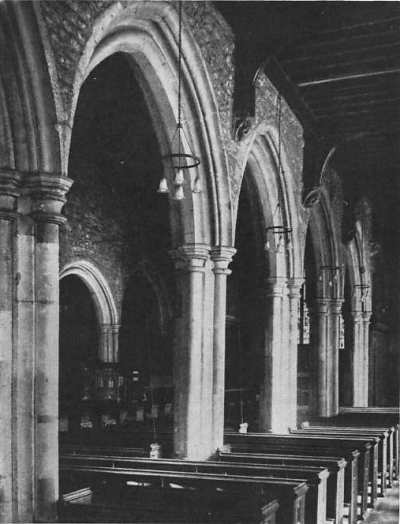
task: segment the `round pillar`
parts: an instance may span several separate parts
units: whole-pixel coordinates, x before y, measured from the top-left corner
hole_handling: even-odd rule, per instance
[[[201,244],[183,245],[173,253],[177,272],[178,297],[177,301],[175,342],[174,347],[174,381],[175,385],[174,404],[174,442],[175,454],[181,458],[196,459],[208,458],[213,453],[212,424],[212,380],[213,366],[211,349],[212,345],[212,317],[209,310],[213,308],[213,288],[210,284],[212,275],[209,246]]]
[[[1,466],[0,483],[0,522],[14,522],[16,513],[13,509],[13,464],[15,463],[13,426],[11,422],[13,418],[13,393],[12,389],[13,365],[13,295],[14,283],[18,279],[17,274],[13,275],[14,269],[14,243],[17,200],[19,193],[20,176],[17,172],[10,170],[1,170],[0,175],[0,342],[0,423],[1,427],[0,438],[0,462]]]
[[[224,412],[225,390],[225,350],[226,328],[226,306],[227,278],[231,271],[228,267],[236,250],[229,247],[216,247],[211,252],[211,257],[214,264],[213,271],[215,276],[214,295],[214,319],[213,342],[213,396],[212,400],[213,406],[213,446],[215,450],[222,447],[224,443]]]
[[[315,313],[317,324],[318,341],[317,350],[318,366],[317,364],[318,382],[318,416],[329,416],[329,404],[330,392],[329,394],[330,378],[329,346],[328,337],[329,335],[328,324],[329,300],[321,298],[316,300],[315,307]]]
[[[65,218],[60,213],[66,200],[65,196],[72,183],[68,178],[49,174],[35,174],[29,176],[26,186],[31,199],[31,215],[35,223],[35,271],[34,286],[35,306],[34,415],[34,515],[35,521],[54,522],[57,516],[58,486],[58,364],[59,310],[59,226],[65,222]]]

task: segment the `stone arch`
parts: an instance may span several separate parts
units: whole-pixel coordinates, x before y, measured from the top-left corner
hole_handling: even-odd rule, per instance
[[[346,246],[346,260],[350,289],[350,303],[348,307],[349,312],[346,325],[351,334],[351,343],[349,359],[351,369],[349,376],[352,388],[352,398],[347,400],[355,406],[368,406],[369,372],[369,336],[370,322],[372,311],[370,254],[368,246],[369,242],[369,229],[366,216],[361,216],[354,222],[354,236]]]
[[[6,56],[1,65],[2,75],[8,80],[0,86],[0,99],[4,109],[2,123],[3,130],[2,137],[4,141],[1,148],[0,165],[23,172],[37,172],[57,175],[61,173],[60,143],[56,127],[57,118],[55,102],[48,69],[33,6],[29,3],[17,3],[2,5],[3,30],[0,35],[7,40],[1,47],[6,50]]]
[[[361,219],[355,221],[354,236],[348,243],[346,247],[346,261],[349,273],[350,282],[353,289],[351,306],[354,311],[371,311],[371,274],[368,243],[367,230],[366,226]]]
[[[285,143],[281,144],[280,170],[279,167],[279,132],[273,125],[263,122],[257,126],[244,145],[241,154],[240,174],[238,178],[242,180],[247,167],[255,186],[261,209],[264,235],[262,247],[267,240],[266,227],[283,226],[293,231],[290,236],[291,244],[290,249],[285,249],[281,252],[272,249],[262,255],[266,257],[269,268],[269,276],[265,288],[267,315],[265,329],[266,335],[264,345],[264,379],[260,392],[259,426],[261,430],[285,432],[296,423],[297,367],[297,306],[299,294],[299,283],[303,276],[302,263],[302,230],[292,167],[289,162]]]
[[[343,299],[343,281],[344,257],[340,239],[340,224],[337,223],[327,190],[323,185],[319,191],[319,198],[312,208],[309,218],[308,226],[310,229],[316,260],[317,270],[320,270],[320,279],[318,285],[318,294],[320,298],[327,299]],[[330,271],[321,271],[321,268],[329,268],[337,268],[335,278]]]
[[[291,239],[291,249],[282,253],[275,253],[271,251],[268,256],[271,276],[286,278],[302,278],[302,265],[300,223],[294,188],[294,181],[283,143],[281,154],[281,162],[282,170],[279,174],[278,162],[278,131],[273,127],[262,124],[258,129],[248,146],[248,150],[242,166],[242,179],[247,165],[255,183],[261,204],[264,233],[266,227],[282,225],[292,230]]]
[[[178,15],[174,6],[165,2],[144,3],[132,2],[127,6],[117,4],[110,7],[96,20],[78,65],[74,81],[72,107],[68,117],[69,125],[66,129],[64,139],[66,143],[63,164],[67,163],[71,130],[80,87],[95,66],[116,52],[121,52],[129,56],[138,74],[138,80],[144,89],[162,155],[169,154],[177,119],[177,51]],[[185,129],[191,149],[201,158],[201,163],[196,170],[202,184],[202,193],[192,194],[189,187],[185,186],[186,198],[171,213],[173,229],[173,243],[177,246],[184,244],[200,243],[208,245],[232,245],[232,222],[226,157],[222,141],[218,109],[210,78],[200,50],[183,18],[182,50],[182,99]],[[168,174],[171,168],[165,163],[165,170]]]
[[[118,345],[119,317],[113,296],[109,286],[105,278],[97,267],[91,262],[84,260],[76,260],[65,265],[60,272],[60,280],[72,275],[80,278],[87,286],[93,298],[100,327],[99,357],[102,362],[118,362]]]

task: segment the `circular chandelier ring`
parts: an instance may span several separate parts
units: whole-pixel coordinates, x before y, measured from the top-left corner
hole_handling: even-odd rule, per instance
[[[190,169],[196,167],[200,165],[200,159],[196,156],[191,154],[179,153],[174,153],[167,155],[163,156],[163,159],[170,159],[172,162],[172,167],[177,170],[182,169]],[[177,164],[173,161],[177,159],[182,160],[190,160],[190,163],[186,163],[182,166],[180,162]]]

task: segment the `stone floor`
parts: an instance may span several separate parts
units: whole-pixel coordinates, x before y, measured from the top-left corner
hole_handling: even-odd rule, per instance
[[[399,505],[399,483],[398,481],[394,483],[394,487],[388,490],[386,496],[380,499],[375,509],[370,511],[364,522],[367,524],[400,524]]]

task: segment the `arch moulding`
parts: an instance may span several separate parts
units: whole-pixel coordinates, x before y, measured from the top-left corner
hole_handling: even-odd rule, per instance
[[[118,356],[119,317],[116,309],[115,302],[108,284],[105,278],[97,267],[89,261],[82,260],[78,260],[67,264],[60,272],[60,280],[70,276],[75,276],[81,279],[88,288],[94,301],[95,306],[100,329],[99,350],[99,357],[102,362],[118,362]]]

